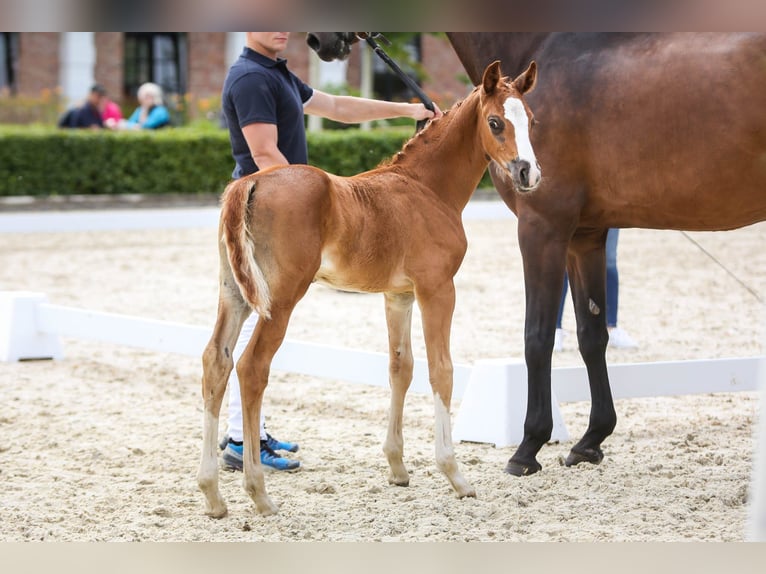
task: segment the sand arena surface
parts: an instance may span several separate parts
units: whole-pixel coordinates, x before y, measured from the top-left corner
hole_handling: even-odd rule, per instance
[[[97,541],[626,541],[743,541],[758,401],[755,392],[616,401],[618,427],[604,444],[605,459],[600,466],[560,467],[558,462],[587,427],[589,403],[568,403],[560,408],[573,440],[544,447],[538,456],[544,471],[522,480],[501,472],[514,449],[477,444],[456,444],[456,456],[466,478],[476,487],[478,499],[458,500],[434,463],[432,397],[409,393],[404,418],[405,462],[411,472],[410,488],[388,486],[387,465],[381,447],[387,426],[388,390],[276,372],[266,394],[267,423],[276,436],[300,442],[301,471],[291,474],[267,473],[267,488],[281,513],[262,519],[241,487],[241,474],[221,472],[221,487],[230,515],[222,520],[208,519],[196,480],[202,425],[199,360],[65,338],[66,359],[0,365],[4,397],[0,405],[0,540]],[[217,290],[216,229],[196,229],[0,234],[0,289],[41,291],[54,303],[209,326],[215,321]],[[642,345],[636,350],[610,350],[611,363],[744,356],[762,354],[762,304],[677,231],[623,230],[619,244],[620,323]],[[482,358],[523,356],[523,279],[514,220],[468,221],[469,252],[456,279],[457,303],[452,332],[453,361],[465,363]],[[296,309],[287,337],[383,352],[387,351],[382,295],[344,294],[315,284]],[[731,232],[690,234],[758,292],[766,295],[766,224]],[[581,365],[574,340],[574,313],[569,302],[564,322],[570,333],[564,352],[554,355],[554,366]],[[425,357],[417,310],[412,324],[415,356]]]

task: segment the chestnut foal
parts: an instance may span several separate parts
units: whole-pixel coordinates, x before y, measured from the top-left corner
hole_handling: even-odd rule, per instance
[[[223,517],[228,511],[218,487],[217,441],[219,412],[233,362],[232,351],[244,321],[253,310],[260,315],[254,333],[236,367],[241,387],[244,429],[243,485],[262,515],[274,514],[278,509],[267,494],[259,456],[258,423],[272,360],[283,340],[292,310],[315,280],[346,290],[384,293],[389,340],[391,398],[388,431],[383,448],[390,466],[389,483],[406,486],[410,478],[403,462],[402,414],[405,396],[412,379],[411,321],[413,301],[417,300],[421,310],[429,373],[435,404],[435,447],[437,467],[444,473],[459,497],[475,496],[475,491],[458,470],[451,439],[450,407],[453,379],[450,349],[450,330],[455,301],[454,277],[468,247],[460,215],[492,159],[515,187],[528,192],[539,185],[541,174],[528,135],[533,116],[521,97],[535,86],[538,70],[534,62],[513,81],[502,78],[499,61],[487,66],[480,87],[412,138],[390,162],[353,177],[340,177],[303,164],[271,168],[232,182],[223,193],[220,223],[220,290],[216,325],[203,355],[204,443],[197,481],[206,498],[208,516]]]

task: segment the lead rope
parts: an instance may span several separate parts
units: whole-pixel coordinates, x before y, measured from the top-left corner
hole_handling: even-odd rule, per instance
[[[381,33],[366,32],[356,33],[359,38],[365,40],[373,50],[416,95],[419,98],[426,108],[433,112],[435,110],[433,102],[410,76],[403,72],[393,59],[380,47],[375,38],[380,38],[390,46],[390,43]],[[426,125],[426,120],[419,120],[416,125],[416,131],[420,131]]]
[[[759,294],[725,266],[713,255],[702,246],[685,231],[681,231],[682,235],[705,254],[722,269],[732,278],[755,297],[755,299],[763,304],[763,300]]]

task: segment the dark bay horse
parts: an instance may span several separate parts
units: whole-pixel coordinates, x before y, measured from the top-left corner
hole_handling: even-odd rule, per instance
[[[551,435],[551,361],[557,312],[566,267],[572,285],[579,348],[588,372],[592,403],[588,429],[566,459],[567,466],[585,461],[598,464],[604,456],[600,445],[616,426],[616,415],[609,385],[605,355],[608,338],[605,316],[605,239],[609,227],[631,227],[686,230],[729,230],[766,219],[766,38],[763,34],[617,34],[447,33],[450,41],[473,83],[478,83],[484,64],[501,57],[506,71],[517,72],[530,60],[537,60],[541,76],[536,91],[526,99],[539,121],[532,133],[532,143],[547,175],[533,195],[514,188],[491,164],[490,169],[498,193],[518,217],[518,237],[523,260],[526,292],[525,357],[528,369],[528,403],[523,440],[505,470],[520,477],[541,470],[536,455]],[[312,43],[353,42],[346,32],[313,37]]]
[[[532,191],[542,178],[528,135],[533,116],[521,97],[536,84],[536,66],[534,62],[511,82],[501,77],[499,61],[487,66],[480,87],[413,138],[389,163],[353,177],[339,177],[306,165],[279,166],[231,182],[223,194],[219,232],[220,266],[218,314],[213,334],[203,354],[204,442],[197,482],[205,495],[208,515],[222,517],[228,512],[218,487],[217,440],[219,411],[233,363],[232,351],[244,321],[254,309],[259,315],[254,333],[236,367],[240,381],[244,420],[244,487],[262,514],[273,514],[277,509],[267,494],[259,455],[258,422],[272,359],[282,343],[292,311],[314,280],[345,290],[383,293],[389,340],[391,401],[387,436],[383,448],[390,466],[389,483],[407,486],[410,477],[403,462],[402,415],[405,396],[412,379],[414,363],[411,346],[412,303],[416,300],[421,310],[430,381],[434,395],[436,463],[459,497],[475,496],[475,491],[460,473],[452,447],[450,413],[453,373],[450,351],[450,330],[455,301],[454,277],[468,248],[460,215],[491,160],[517,188]]]

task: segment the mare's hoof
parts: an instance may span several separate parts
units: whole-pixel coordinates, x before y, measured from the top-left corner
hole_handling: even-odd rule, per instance
[[[568,467],[576,465],[582,462],[588,462],[594,464],[598,464],[603,460],[604,456],[602,450],[599,448],[588,448],[581,451],[576,451],[572,449],[566,459],[564,464]]]
[[[542,466],[536,461],[530,465],[517,462],[512,459],[511,458],[505,468],[505,472],[511,475],[520,477],[523,476],[527,476],[535,473],[541,470]]]

